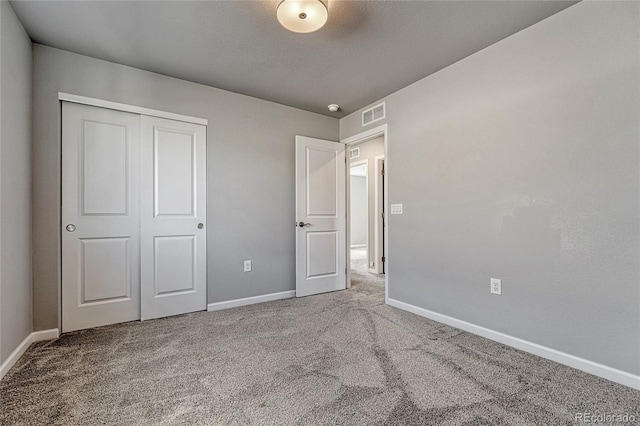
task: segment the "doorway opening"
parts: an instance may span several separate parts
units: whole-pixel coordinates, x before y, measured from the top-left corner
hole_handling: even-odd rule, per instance
[[[360,268],[364,273],[359,277],[354,273],[355,278],[376,279],[377,287],[363,280],[362,291],[373,296],[378,296],[388,303],[390,275],[388,227],[385,223],[389,197],[388,168],[388,147],[387,126],[386,124],[336,142],[296,135],[295,153],[296,163],[296,297],[300,297],[352,288],[351,269],[351,248],[350,191],[351,159],[356,162],[365,160],[369,186],[373,183],[374,192],[366,191],[369,202],[366,210],[373,212],[374,218],[366,217],[368,237],[365,251],[354,252],[354,260],[360,260]],[[365,151],[366,143],[374,140],[383,147],[372,154],[371,159]],[[362,242],[353,244],[362,246]]]
[[[385,214],[386,196],[386,172],[385,168],[386,150],[386,125],[345,140],[348,162],[347,176],[348,202],[347,227],[348,251],[348,287],[366,287],[367,291],[384,292],[386,301],[388,293],[388,273]]]

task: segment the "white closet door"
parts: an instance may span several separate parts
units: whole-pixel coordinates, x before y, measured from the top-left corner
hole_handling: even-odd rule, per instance
[[[138,175],[140,120],[138,115],[100,108],[63,102],[62,111],[62,332],[140,319],[139,263],[139,179]]]
[[[146,116],[141,117],[141,285],[142,291],[141,318],[148,319],[174,315],[206,309],[206,126]]]

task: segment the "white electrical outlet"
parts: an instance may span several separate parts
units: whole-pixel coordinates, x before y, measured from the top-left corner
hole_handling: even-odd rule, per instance
[[[250,272],[252,269],[252,264],[251,260],[245,260],[244,263],[244,272]]]
[[[490,290],[492,294],[502,295],[501,294],[501,279],[490,278]]]

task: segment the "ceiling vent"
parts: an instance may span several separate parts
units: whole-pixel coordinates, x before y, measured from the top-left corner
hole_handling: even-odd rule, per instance
[[[384,119],[386,115],[385,112],[385,104],[384,102],[378,105],[377,105],[362,112],[362,126],[365,126],[374,122]]]
[[[350,150],[350,159],[354,159],[359,157],[360,155],[360,148],[358,147],[355,148]]]

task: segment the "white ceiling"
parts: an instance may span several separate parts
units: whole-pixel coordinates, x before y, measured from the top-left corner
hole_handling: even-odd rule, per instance
[[[216,87],[335,117],[341,117],[441,69],[545,18],[575,3],[571,1],[367,1],[329,0],[329,21],[320,31],[309,34],[293,34],[278,25],[275,14],[278,0],[251,1],[11,1],[13,8],[34,42],[122,64]],[[326,106],[331,103],[338,103],[342,109],[336,113],[330,113]]]

